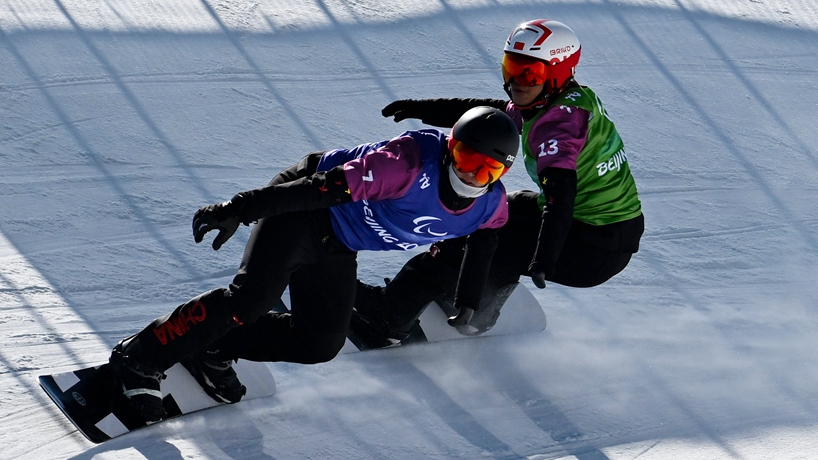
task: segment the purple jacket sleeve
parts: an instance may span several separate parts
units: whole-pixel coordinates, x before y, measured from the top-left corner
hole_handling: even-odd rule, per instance
[[[527,139],[532,154],[537,157],[537,169],[538,173],[547,167],[552,167],[576,170],[577,159],[586,142],[588,131],[589,112],[581,108],[564,106],[552,108],[534,122]]]
[[[380,149],[370,152],[360,158],[345,163],[343,167],[351,196],[354,201],[367,200],[381,200],[397,198],[404,196],[413,184],[414,180],[421,170],[421,153],[416,142],[410,136],[402,136],[392,140]]]

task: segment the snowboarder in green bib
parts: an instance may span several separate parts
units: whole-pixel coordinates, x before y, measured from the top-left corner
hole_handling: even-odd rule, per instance
[[[395,101],[383,109],[382,114],[397,121],[413,117],[434,126],[451,126],[463,112],[475,106],[491,106],[503,110],[514,119],[522,133],[522,148],[527,172],[537,186],[537,191],[517,191],[509,194],[509,220],[499,233],[499,244],[494,256],[480,306],[474,311],[461,312],[448,323],[466,333],[483,333],[495,324],[502,302],[491,301],[503,287],[517,282],[520,276],[529,276],[537,287],[544,288],[547,281],[573,287],[592,287],[603,283],[624,269],[637,249],[645,226],[640,201],[622,140],[596,94],[589,87],[579,85],[574,77],[581,50],[578,38],[568,26],[554,20],[534,20],[517,25],[506,41],[502,63],[504,88],[511,101],[488,99],[436,99]],[[359,283],[355,309],[358,319],[352,325],[364,323],[384,336],[383,346],[398,343],[410,334],[425,306],[432,300],[448,303],[455,292],[458,269],[464,253],[465,239],[461,238],[433,244],[429,251],[412,258],[385,288]]]

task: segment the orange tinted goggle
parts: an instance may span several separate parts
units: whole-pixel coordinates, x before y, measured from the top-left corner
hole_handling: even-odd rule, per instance
[[[527,86],[535,86],[546,82],[548,75],[547,65],[543,61],[533,58],[513,53],[504,53],[502,64],[502,70],[504,81],[507,82],[513,78],[517,83]]]
[[[500,162],[473,149],[462,142],[450,137],[448,143],[449,149],[452,154],[453,166],[459,171],[463,173],[473,173],[478,182],[485,185],[497,181],[501,176],[507,172],[508,168]]]

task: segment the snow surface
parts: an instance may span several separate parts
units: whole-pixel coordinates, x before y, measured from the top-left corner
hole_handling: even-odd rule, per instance
[[[0,457],[42,459],[532,458],[623,459],[818,459],[818,275],[818,6],[814,0],[384,0],[0,0]],[[244,228],[218,252],[192,242],[190,220],[195,209],[260,185],[308,152],[387,138],[422,125],[381,118],[380,109],[396,97],[504,97],[497,65],[505,38],[518,22],[539,17],[559,19],[573,27],[584,44],[578,79],[596,89],[622,133],[644,206],[647,228],[641,250],[622,274],[599,288],[533,288],[550,321],[546,332],[535,335],[469,340],[342,356],[323,365],[270,364],[280,389],[274,397],[223,407],[148,428],[98,446],[85,441],[36,386],[37,375],[102,362],[115,342],[198,293],[230,282],[249,232]],[[360,276],[371,283],[394,274],[410,254],[360,253]],[[506,181],[509,189],[531,188],[522,167],[514,167]]]

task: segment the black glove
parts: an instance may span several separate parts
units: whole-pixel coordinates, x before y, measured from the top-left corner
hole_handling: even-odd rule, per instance
[[[423,110],[421,110],[421,102],[415,100],[408,99],[404,100],[398,100],[391,103],[384,107],[381,112],[384,117],[394,116],[394,121],[399,122],[408,118],[422,118],[423,114]]]
[[[550,273],[541,267],[541,264],[534,262],[529,267],[528,273],[533,283],[537,288],[542,289],[546,288],[545,280],[550,277],[551,273]]]
[[[467,307],[462,307],[457,315],[449,318],[447,322],[450,326],[455,327],[459,327],[466,326],[474,314],[475,310]]]
[[[408,99],[394,101],[382,109],[382,116],[387,117],[394,116],[394,121],[398,122],[408,118],[419,119],[423,124],[444,128],[451,128],[465,112],[472,108],[480,106],[488,106],[497,108],[504,111],[508,103],[504,100],[492,99],[477,99],[441,98],[439,99],[422,99],[418,100]]]
[[[193,220],[193,234],[195,243],[200,243],[207,232],[214,230],[220,230],[212,244],[213,249],[217,250],[234,234],[242,220],[239,216],[241,208],[242,200],[240,195],[236,195],[231,201],[205,206],[196,211]]]

